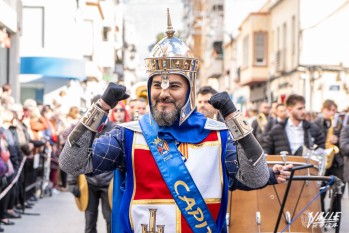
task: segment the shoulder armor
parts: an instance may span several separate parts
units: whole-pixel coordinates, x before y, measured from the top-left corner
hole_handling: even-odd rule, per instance
[[[225,123],[215,120],[208,118],[207,118],[204,128],[210,130],[227,130],[227,128],[225,124]]]
[[[119,124],[118,125],[122,127],[126,128],[132,131],[141,133],[142,131],[140,125],[138,121],[130,121],[132,122],[127,122]]]

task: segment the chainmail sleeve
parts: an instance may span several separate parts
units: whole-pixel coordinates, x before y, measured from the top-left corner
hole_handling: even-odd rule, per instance
[[[253,164],[248,158],[246,154],[246,150],[238,143],[236,147],[231,137],[229,137],[227,146],[226,155],[226,167],[229,175],[230,181],[230,190],[235,189],[244,189],[242,190],[256,189],[262,187],[266,185],[270,177],[270,173],[268,168],[266,162],[264,155],[260,157],[258,161]]]
[[[93,172],[93,168],[92,164],[90,160],[90,152],[91,152],[90,148],[95,136],[95,133],[91,131],[86,128],[80,123],[78,124],[70,134],[70,135],[74,134],[74,130],[77,130],[81,133],[79,138],[75,138],[74,142],[71,143],[67,141],[64,146],[59,157],[59,165],[62,170],[71,175],[76,176],[80,174],[84,174]]]
[[[120,127],[116,127],[116,128],[102,136],[95,139],[95,133],[85,128],[85,131],[81,134],[80,138],[75,138],[74,143],[66,143],[59,157],[59,164],[61,169],[69,174],[74,175],[85,174],[94,175],[114,170],[124,164],[125,157],[124,150],[124,128]],[[75,129],[82,130],[83,125],[79,123]]]

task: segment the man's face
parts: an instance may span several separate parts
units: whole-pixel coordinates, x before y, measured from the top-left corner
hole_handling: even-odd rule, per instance
[[[277,113],[277,109],[278,103],[277,102],[273,102],[271,106],[271,108],[269,113],[272,115],[274,114],[275,116]]]
[[[133,115],[135,110],[136,102],[137,101],[133,101],[129,103],[129,111],[131,115]]]
[[[286,108],[286,106],[282,105],[281,105],[277,107],[276,110],[276,116],[282,120],[285,120],[288,116]]]
[[[147,105],[145,101],[139,101],[138,99],[136,106],[135,105],[135,110],[137,111],[139,116],[145,115],[146,113]]]
[[[270,107],[267,103],[262,103],[259,109],[260,113],[262,113],[266,115],[269,115]]]
[[[179,118],[180,109],[184,106],[188,90],[188,84],[185,78],[179,75],[175,74],[169,74],[168,78],[169,80],[169,87],[164,90],[161,86],[162,80],[161,75],[154,76],[152,81],[151,88],[151,94],[152,114],[156,122],[161,126],[170,126]]]
[[[203,114],[208,118],[213,118],[215,114],[216,115],[218,114],[218,110],[217,110],[210,104],[208,102],[210,99],[212,95],[211,93],[206,93],[208,94],[198,94],[197,99],[197,108],[198,112],[202,113]]]
[[[301,121],[305,119],[305,103],[299,102],[298,102],[293,106],[291,106],[287,107],[289,113],[291,117],[299,121]]]
[[[333,105],[332,105],[328,108],[323,108],[322,111],[324,119],[328,120],[332,118],[330,117],[333,117],[337,111],[336,107]]]

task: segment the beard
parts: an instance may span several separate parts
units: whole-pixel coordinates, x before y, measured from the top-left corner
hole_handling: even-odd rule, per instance
[[[293,116],[292,114],[293,118],[299,121],[301,121],[305,120],[305,114],[293,114]]]
[[[174,122],[178,120],[181,108],[181,107],[175,104],[175,101],[172,100],[168,98],[160,100],[161,99],[157,99],[155,103],[155,104],[152,105],[151,112],[155,121],[156,121],[159,126],[169,126],[173,125]],[[174,109],[169,112],[166,111],[164,107],[161,111],[157,108],[157,104],[160,102],[172,103],[175,107],[175,109]]]

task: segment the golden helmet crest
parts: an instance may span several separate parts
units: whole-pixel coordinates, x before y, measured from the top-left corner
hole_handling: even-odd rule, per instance
[[[146,70],[148,75],[148,100],[151,105],[150,96],[150,83],[154,75],[160,75],[177,74],[181,75],[187,79],[189,84],[189,93],[188,98],[181,110],[180,115],[179,123],[180,125],[188,118],[195,108],[195,82],[198,69],[198,59],[194,57],[191,51],[187,45],[177,37],[174,37],[174,32],[171,21],[169,11],[167,8],[167,25],[168,25],[166,33],[167,36],[157,43],[153,48],[148,58],[145,59]]]

